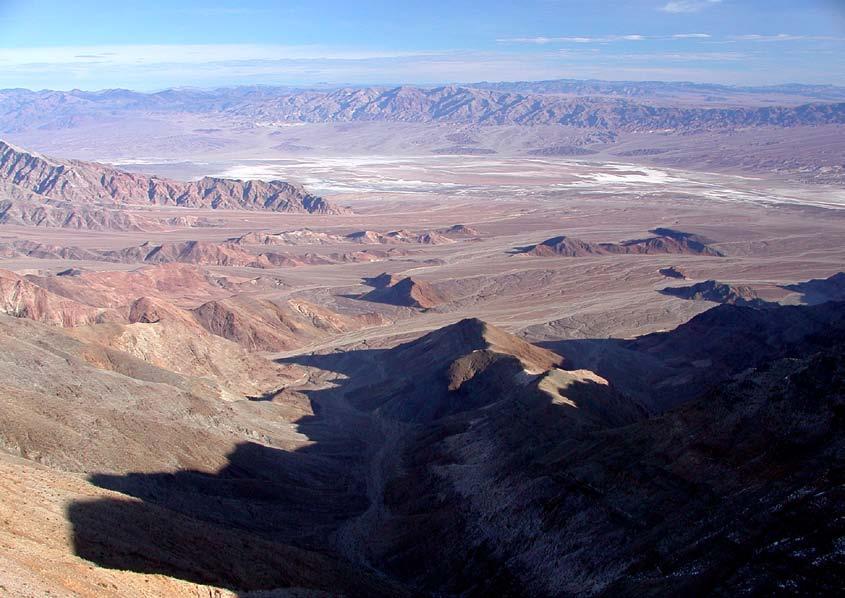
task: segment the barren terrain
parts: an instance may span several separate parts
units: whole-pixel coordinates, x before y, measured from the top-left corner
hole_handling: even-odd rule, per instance
[[[120,127],[89,119],[43,130],[19,116],[9,140],[64,159],[99,160],[100,165],[11,156],[2,201],[74,211],[74,217],[7,219],[0,228],[0,593],[22,596],[113,596],[424,595],[557,595],[767,591],[783,586],[822,594],[842,583],[841,400],[845,253],[845,192],[841,186],[842,125],[755,128],[728,135],[709,126],[689,136],[623,129],[610,142],[561,126],[425,122],[261,123],[155,111],[120,119]],[[120,214],[114,221],[79,215],[80,196]],[[755,154],[755,164],[735,161],[753,143],[772,143]],[[777,99],[792,106],[820,97],[784,92]],[[798,139],[799,157],[786,165],[789,144]],[[164,185],[165,195],[138,192]]]

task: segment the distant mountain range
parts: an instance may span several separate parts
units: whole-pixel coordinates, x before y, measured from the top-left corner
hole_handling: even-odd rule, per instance
[[[507,82],[482,82],[470,85],[475,88],[513,92],[594,95],[609,95],[630,97],[663,95],[702,94],[711,95],[710,100],[764,95],[771,96],[793,96],[811,99],[840,101],[845,99],[845,87],[825,85],[786,84],[769,86],[739,86],[705,83],[649,81],[618,81],[557,79],[555,80]],[[713,97],[714,93],[722,98]]]
[[[0,91],[0,131],[11,132],[36,127],[52,129],[71,127],[93,115],[118,116],[130,113],[171,112],[214,114],[257,122],[303,122],[312,123],[377,121],[426,123],[439,122],[487,125],[559,125],[615,131],[648,131],[659,129],[688,132],[763,125],[783,127],[845,123],[845,89],[839,87],[790,85],[771,87],[734,87],[685,83],[576,81],[562,80],[537,82],[485,83],[463,86],[421,87],[351,87],[329,90],[303,90],[273,87],[239,87],[211,90],[179,89],[147,94],[120,89],[95,92],[7,90]]]

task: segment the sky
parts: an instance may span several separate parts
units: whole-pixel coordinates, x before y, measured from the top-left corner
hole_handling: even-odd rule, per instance
[[[411,2],[352,0],[268,1],[264,0],[180,1],[0,0],[0,88],[63,89],[125,88],[146,91],[175,87],[211,87],[248,84],[304,86],[358,84],[428,84],[551,79],[664,80],[754,85],[800,83],[845,85],[845,0],[535,0],[505,1],[431,0]]]

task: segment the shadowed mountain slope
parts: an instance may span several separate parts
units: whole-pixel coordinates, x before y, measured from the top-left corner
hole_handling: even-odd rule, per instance
[[[764,300],[760,299],[755,291],[749,287],[732,285],[712,280],[708,280],[690,286],[680,287],[667,287],[659,291],[663,294],[690,300],[701,300],[727,304],[743,305],[760,308],[775,305]]]
[[[572,418],[597,387],[573,372],[561,393],[568,401],[550,401],[548,396],[505,403],[421,432],[405,449],[401,474],[389,487],[385,497],[392,516],[383,523],[382,532],[390,540],[380,551],[381,566],[428,589],[464,595],[628,595],[692,593],[776,592],[786,586],[800,593],[828,593],[845,581],[837,540],[845,530],[837,515],[845,505],[842,485],[844,361],[841,348],[798,360],[775,361],[673,412],[626,426],[579,425]]]

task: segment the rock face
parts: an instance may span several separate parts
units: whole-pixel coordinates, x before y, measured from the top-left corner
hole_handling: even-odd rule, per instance
[[[524,248],[522,252],[530,255],[547,256],[582,257],[604,255],[635,254],[670,254],[723,256],[724,254],[702,242],[700,237],[667,229],[654,229],[657,236],[641,239],[628,240],[617,243],[593,243],[565,236],[554,237],[535,245]]]
[[[377,288],[361,297],[366,300],[400,306],[429,309],[448,301],[431,283],[407,277],[399,280],[388,286]]]
[[[0,313],[19,318],[24,318],[62,327],[67,327],[121,320],[120,314],[112,310],[94,307],[52,293],[9,271],[0,270]]]
[[[75,206],[90,205],[113,208],[117,207],[155,205],[169,205],[200,208],[260,210],[297,213],[334,214],[345,213],[345,209],[336,207],[319,197],[307,193],[302,187],[281,181],[246,181],[206,177],[197,181],[185,182],[125,172],[97,163],[52,159],[33,152],[29,152],[0,141],[0,178],[5,188],[14,187],[19,195],[27,195],[70,203]],[[19,208],[17,218],[34,219],[33,215],[25,216]]]
[[[772,304],[759,298],[756,292],[751,287],[731,285],[713,280],[708,280],[691,286],[681,287],[668,287],[661,290],[662,294],[690,300],[701,300],[727,304],[743,305],[753,307],[766,307]]]

